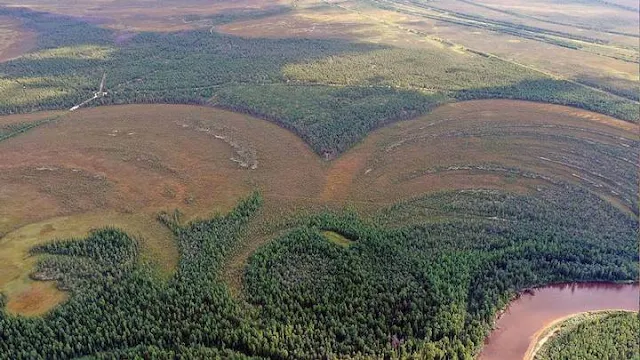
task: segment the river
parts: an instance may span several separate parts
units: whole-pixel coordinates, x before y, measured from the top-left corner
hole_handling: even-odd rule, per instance
[[[508,308],[496,323],[496,328],[485,341],[485,346],[478,358],[480,360],[518,360],[523,358],[535,333],[555,320],[573,314],[587,311],[611,309],[639,310],[640,284],[584,283],[570,283],[553,285],[537,288],[530,293],[524,293],[517,299],[511,302]]]

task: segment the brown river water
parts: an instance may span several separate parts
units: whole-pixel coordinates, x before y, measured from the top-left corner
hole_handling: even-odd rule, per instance
[[[523,358],[535,333],[557,319],[573,314],[588,311],[611,309],[639,310],[640,284],[584,283],[571,283],[546,286],[534,289],[531,293],[524,293],[517,299],[511,302],[508,308],[498,320],[495,329],[485,342],[485,346],[478,358],[480,360],[519,360]]]

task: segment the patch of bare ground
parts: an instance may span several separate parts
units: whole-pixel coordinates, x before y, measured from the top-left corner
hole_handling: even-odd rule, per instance
[[[486,100],[445,105],[418,119],[397,123],[377,131],[342,156],[331,162],[322,161],[300,138],[274,124],[245,115],[204,107],[173,105],[135,105],[103,107],[79,110],[56,122],[43,125],[17,137],[0,142],[0,234],[0,289],[7,290],[11,309],[21,312],[34,285],[28,278],[36,259],[27,256],[29,248],[42,241],[86,234],[91,228],[112,225],[120,227],[141,239],[144,259],[155,264],[169,276],[179,259],[171,234],[154,220],[158,211],[180,209],[187,221],[227,210],[256,188],[265,196],[265,207],[252,224],[233,255],[228,258],[221,274],[234,294],[241,294],[244,268],[251,254],[260,246],[281,234],[299,212],[349,207],[365,212],[425,193],[444,190],[487,188],[525,193],[564,182],[579,184],[624,208],[632,208],[635,193],[639,126],[601,115],[562,106],[507,100]],[[25,311],[34,315],[53,307],[61,298],[40,292],[52,291],[53,286],[39,290],[42,308]]]
[[[0,16],[0,62],[6,61],[18,57],[32,49],[35,48],[37,38],[36,34],[23,28],[19,20],[4,16]]]
[[[10,301],[7,304],[7,313],[18,314],[25,316],[39,316],[44,314],[51,309],[47,304],[60,304],[68,299],[68,293],[57,291],[55,283],[38,281],[36,282],[31,282],[28,287],[19,293],[16,297],[12,297]]]

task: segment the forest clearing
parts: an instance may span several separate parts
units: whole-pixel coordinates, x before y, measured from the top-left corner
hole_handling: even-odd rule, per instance
[[[511,360],[524,356],[532,334],[559,318],[578,312],[630,307],[620,301],[638,298],[638,169],[640,165],[639,31],[637,2],[626,0],[559,2],[555,0],[216,0],[99,0],[91,2],[64,0],[0,1],[0,359],[79,358],[384,359]],[[536,358],[577,358],[611,352],[628,359],[640,356],[630,334],[637,330],[637,318],[609,314],[564,322],[536,354]]]
[[[523,194],[535,192],[540,186],[557,186],[563,182],[579,184],[629,212],[637,208],[634,196],[635,171],[638,148],[637,125],[585,111],[560,106],[501,100],[487,100],[446,105],[419,119],[403,122],[378,130],[338,159],[326,163],[295,135],[271,123],[244,115],[203,107],[175,105],[135,105],[100,107],[67,114],[54,124],[41,126],[21,136],[0,143],[3,158],[0,162],[3,206],[0,210],[0,229],[4,235],[0,254],[12,254],[14,262],[2,262],[18,270],[3,281],[6,287],[17,276],[24,283],[36,259],[24,257],[31,246],[57,238],[83,236],[92,228],[110,224],[121,227],[142,238],[143,250],[160,268],[171,273],[177,261],[177,252],[168,234],[153,220],[158,212],[179,209],[185,221],[227,211],[240,199],[256,189],[264,195],[266,206],[279,208],[279,213],[292,214],[304,207],[353,208],[369,211],[423,194],[449,190],[474,189],[501,189]],[[254,154],[257,164],[254,169],[237,162],[238,151]],[[30,121],[40,116],[34,115],[1,117],[0,123]],[[253,233],[246,246],[252,248],[269,239]],[[244,267],[250,254],[242,254],[244,258],[230,260],[234,267]],[[52,297],[53,304],[40,303],[43,311],[61,299]],[[235,140],[236,148],[225,140],[226,136]],[[596,152],[590,150],[595,144],[602,148]],[[12,296],[9,292],[9,309],[13,307]],[[591,161],[605,156],[607,161]]]

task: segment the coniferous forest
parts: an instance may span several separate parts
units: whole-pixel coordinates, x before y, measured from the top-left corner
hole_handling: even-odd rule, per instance
[[[628,359],[635,360],[640,358],[640,340],[638,336],[640,332],[640,319],[637,313],[612,311],[599,314],[593,314],[585,315],[586,319],[567,320],[568,324],[549,340],[536,355],[538,360],[575,358],[584,359]],[[574,326],[573,322],[578,322]]]
[[[42,316],[23,316],[8,312],[9,298],[0,292],[0,359],[395,359],[466,360],[477,357],[500,312],[524,290],[559,282],[637,282],[639,224],[636,187],[637,137],[627,135],[639,122],[637,95],[625,88],[607,92],[606,81],[596,87],[479,52],[427,42],[419,48],[343,38],[241,36],[218,31],[217,25],[287,15],[297,4],[290,6],[182,18],[183,23],[204,22],[212,27],[178,31],[125,33],[78,18],[23,8],[0,6],[0,16],[15,19],[38,38],[32,50],[0,64],[0,116],[28,114],[46,110],[63,110],[41,117],[0,122],[0,142],[8,147],[24,133],[43,129],[61,132],[57,121],[83,107],[128,104],[195,104],[239,112],[272,121],[298,135],[321,159],[314,158],[313,194],[307,197],[303,161],[263,162],[275,152],[258,151],[238,133],[256,118],[245,116],[236,123],[220,121],[220,133],[211,131],[219,119],[163,119],[169,136],[143,134],[164,140],[183,129],[178,148],[201,149],[218,140],[218,148],[197,161],[164,145],[149,151],[138,147],[136,132],[102,128],[95,139],[113,141],[78,145],[81,150],[54,146],[44,159],[20,151],[41,142],[32,139],[11,150],[16,161],[0,162],[0,171],[14,171],[0,180],[12,186],[0,198],[26,213],[30,208],[11,196],[32,190],[61,217],[115,211],[121,220],[140,208],[147,212],[137,219],[157,226],[177,248],[177,268],[164,274],[145,257],[143,237],[114,226],[95,229],[83,238],[61,238],[34,246],[23,260],[37,263],[30,280],[53,282],[69,298]],[[553,338],[538,355],[538,359],[593,358],[637,359],[638,316],[610,313],[579,324]],[[442,119],[375,139],[376,153],[330,167],[325,165],[359,144],[370,132],[397,121],[413,119],[447,103],[480,99],[513,99],[570,106],[556,120],[540,118],[561,112],[548,111],[515,120],[479,116],[473,127],[455,128],[457,120],[476,121],[475,114],[446,112]],[[568,49],[598,52],[634,63],[629,48],[614,49],[588,34],[567,36],[564,32],[471,17],[443,10],[428,19],[520,36]],[[189,185],[235,200],[245,193],[232,210],[203,219],[183,221],[180,210],[161,208],[169,202],[204,212]],[[371,1],[350,9],[348,20],[359,16],[360,9],[397,10],[408,16],[417,11],[437,11],[419,1]],[[291,177],[301,192],[265,194],[259,184],[277,177]],[[242,246],[253,247],[242,263],[239,291],[223,272]],[[130,177],[136,172],[150,174],[148,184],[130,184],[100,168],[102,160]],[[387,185],[384,201],[355,196],[362,183]],[[30,225],[20,215],[0,213],[6,233]],[[72,178],[81,178],[83,195],[94,194],[95,180],[105,184],[101,199],[78,199]],[[185,169],[195,164],[209,167],[191,178],[162,161],[170,158]],[[60,154],[91,153],[71,159],[58,168],[44,164]],[[450,154],[427,154],[420,145],[439,140]],[[407,173],[397,179],[384,173],[386,166],[407,163]],[[235,153],[251,154],[255,166],[239,165]],[[226,186],[221,179],[241,173],[238,187]],[[333,11],[341,4],[320,3],[320,11]],[[510,154],[515,138],[523,153]],[[435,134],[431,126],[444,122],[448,125]],[[206,145],[183,146],[197,137]],[[213,157],[219,154],[227,166],[222,169]],[[109,197],[118,190],[120,198],[111,205]],[[283,203],[264,203],[269,194]],[[541,152],[542,148],[558,152],[557,157]],[[380,188],[362,194],[384,195]],[[627,36],[611,29],[606,36]],[[127,113],[114,124],[127,124]]]
[[[0,8],[0,15],[17,17],[39,34],[37,50],[0,65],[0,114],[11,114],[53,109],[68,109],[91,97],[98,89],[101,77],[106,73],[106,89],[108,94],[89,105],[153,103],[207,104],[255,115],[275,122],[299,135],[319,154],[334,157],[348,149],[373,130],[391,122],[412,118],[446,102],[476,99],[519,99],[568,105],[602,113],[633,122],[638,122],[637,104],[633,101],[560,80],[498,60],[477,55],[461,57],[440,51],[398,49],[383,45],[332,39],[276,39],[244,38],[202,30],[173,33],[142,32],[124,42],[117,42],[117,33],[73,18],[21,9]],[[259,16],[258,12],[243,16]]]
[[[71,299],[40,319],[0,315],[0,354],[7,359],[72,358],[95,354],[98,358],[147,357],[172,358],[176,356],[286,358],[417,356],[428,359],[470,359],[480,349],[498,311],[521,289],[541,284],[571,280],[606,281],[637,279],[637,220],[586,192],[569,187],[562,191],[546,190],[538,197],[518,196],[496,191],[461,191],[441,193],[405,202],[364,218],[349,210],[299,216],[286,234],[255,252],[245,273],[245,299],[233,297],[219,278],[219,269],[255,213],[261,211],[261,195],[255,194],[241,202],[232,212],[212,219],[185,224],[164,220],[174,233],[180,250],[180,265],[174,276],[166,282],[157,279],[153,271],[138,260],[137,240],[116,229],[95,230],[87,239],[59,241],[34,248],[32,252],[44,255],[34,276],[39,279],[56,280],[60,287],[72,291]],[[398,227],[395,217],[407,212],[433,211],[435,203],[442,210],[458,214],[445,221],[416,220]],[[331,243],[322,232],[332,231],[350,240],[344,244]]]

